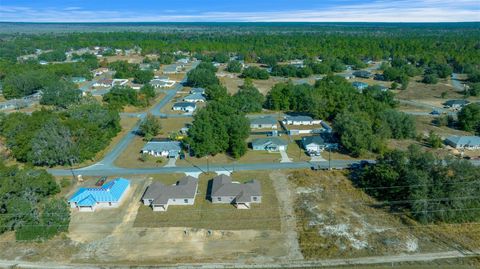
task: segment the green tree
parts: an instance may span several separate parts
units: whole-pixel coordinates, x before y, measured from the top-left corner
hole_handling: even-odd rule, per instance
[[[461,129],[467,131],[472,132],[474,131],[478,133],[476,134],[480,134],[480,104],[473,103],[462,108],[462,109],[458,114],[458,124]]]
[[[430,146],[431,147],[435,149],[440,148],[441,148],[443,144],[442,141],[441,137],[436,134],[435,132],[431,131],[430,131],[428,136],[427,141]]]
[[[426,74],[423,79],[422,82],[428,84],[434,84],[438,83],[438,76],[435,74]]]
[[[245,79],[244,85],[242,85],[237,93],[233,97],[233,102],[235,107],[240,111],[246,113],[261,112],[262,108],[265,98],[253,84],[251,80]]]
[[[149,70],[138,70],[133,74],[134,80],[134,82],[140,84],[146,84],[150,82],[153,79],[154,75],[153,71]]]
[[[139,132],[138,130],[139,135],[143,136],[144,140],[148,141],[152,139],[154,137],[158,135],[161,129],[161,124],[159,119],[153,115],[151,114],[146,114],[148,115],[144,118],[139,126]]]
[[[251,66],[246,68],[245,68],[242,73],[242,77],[244,78],[248,78],[255,79],[265,80],[269,78],[269,72],[268,74],[267,70],[254,66]]]
[[[81,95],[81,91],[77,88],[75,84],[65,81],[61,80],[56,83],[53,83],[47,86],[42,90],[43,94],[40,103],[44,105],[52,105],[63,108],[67,108],[71,104],[79,102]]]
[[[114,86],[109,92],[104,95],[103,96],[103,101],[109,104],[111,108],[119,109],[123,109],[123,107],[127,105],[131,105],[135,106],[139,105],[137,94],[137,92],[133,89],[129,87],[125,86]]]
[[[240,73],[242,70],[242,65],[239,61],[235,60],[231,60],[233,61],[229,61],[227,66],[226,69],[228,72],[235,73]]]

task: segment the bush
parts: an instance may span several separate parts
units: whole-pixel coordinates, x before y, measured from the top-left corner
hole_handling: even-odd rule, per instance
[[[242,77],[244,78],[248,78],[255,79],[265,80],[269,78],[269,74],[266,70],[255,66],[250,66],[252,67],[245,68],[242,73]]]

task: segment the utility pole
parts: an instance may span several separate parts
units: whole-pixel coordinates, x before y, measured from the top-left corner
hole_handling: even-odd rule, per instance
[[[331,149],[332,148],[328,147],[329,153],[329,170],[331,170]]]

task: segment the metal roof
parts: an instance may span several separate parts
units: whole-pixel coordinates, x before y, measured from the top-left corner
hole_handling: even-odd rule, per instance
[[[69,202],[75,202],[79,205],[84,206],[92,206],[98,202],[118,202],[121,198],[123,194],[130,184],[129,180],[122,178],[117,178],[112,181],[105,184],[101,187],[97,188],[81,188],[70,198]]]
[[[185,101],[192,100],[204,100],[204,101],[206,100],[204,96],[202,95],[204,94],[198,93],[194,93],[192,94],[191,94],[185,97],[184,98]]]
[[[309,116],[299,115],[289,115],[285,116],[285,118],[287,121],[312,121],[313,119],[313,118]]]

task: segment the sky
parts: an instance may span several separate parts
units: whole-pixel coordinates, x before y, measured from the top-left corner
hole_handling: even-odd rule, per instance
[[[21,22],[280,22],[421,22],[453,22],[480,21],[480,0],[381,0],[239,0],[235,1],[229,0],[132,0],[125,1],[111,0],[0,0],[0,21]]]

